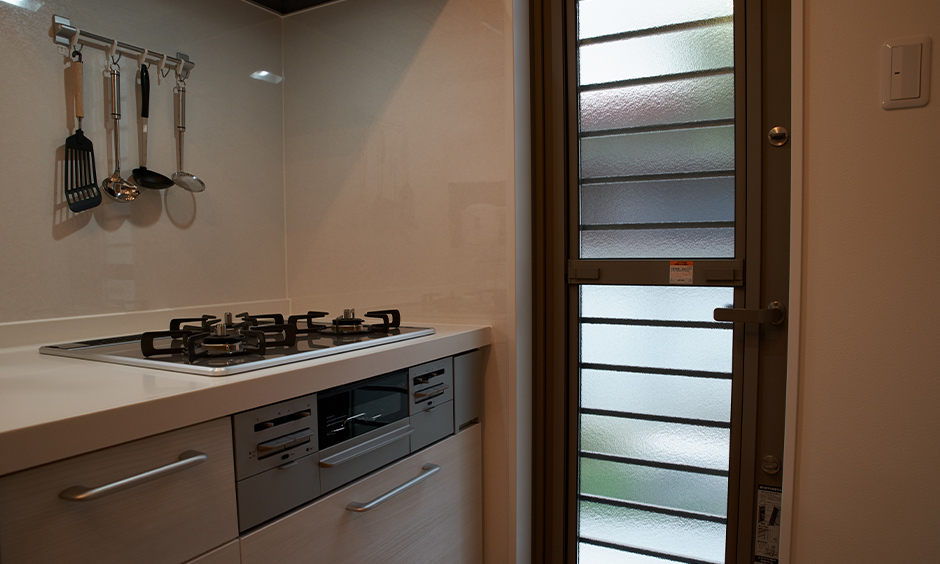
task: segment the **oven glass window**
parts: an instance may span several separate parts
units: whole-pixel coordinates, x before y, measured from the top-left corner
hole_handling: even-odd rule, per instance
[[[321,450],[403,419],[408,416],[408,389],[407,380],[408,372],[405,370],[323,392],[318,394],[319,446]]]

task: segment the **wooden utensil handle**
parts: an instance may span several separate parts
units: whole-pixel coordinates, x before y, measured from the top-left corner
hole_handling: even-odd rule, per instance
[[[84,116],[83,101],[83,62],[79,61],[72,61],[73,73],[74,90],[75,104],[75,114],[78,119],[82,119]]]

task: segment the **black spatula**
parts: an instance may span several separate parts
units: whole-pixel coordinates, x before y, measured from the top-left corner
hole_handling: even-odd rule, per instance
[[[78,58],[72,62],[75,104],[75,113],[78,123],[75,133],[67,138],[65,143],[64,188],[65,197],[69,208],[72,212],[81,212],[98,206],[103,201],[97,182],[92,142],[84,136],[81,127],[82,120],[84,116],[83,105],[83,64],[79,53]]]

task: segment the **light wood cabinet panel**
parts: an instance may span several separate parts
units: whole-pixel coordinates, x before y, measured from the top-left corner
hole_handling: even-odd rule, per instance
[[[0,479],[0,560],[5,564],[64,562],[113,563],[139,562],[177,564],[195,557],[236,538],[237,528],[230,419],[223,418],[9,475]],[[174,463],[187,451],[197,451],[208,456],[204,462],[94,500],[72,501],[60,498],[59,493],[74,486],[99,487]]]
[[[238,539],[187,562],[186,564],[240,564],[240,549]]]
[[[452,564],[477,564],[482,562],[482,502],[481,441],[479,425],[475,425],[458,434],[309,505],[243,537],[241,543],[243,564],[279,564],[323,562],[334,564],[438,562]],[[369,511],[358,513],[345,509],[350,502],[368,502],[422,474],[422,467],[428,463],[439,465],[441,470]]]

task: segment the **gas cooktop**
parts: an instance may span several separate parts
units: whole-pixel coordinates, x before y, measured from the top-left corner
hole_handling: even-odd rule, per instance
[[[221,318],[209,315],[196,318],[172,319],[168,330],[45,346],[40,348],[40,353],[209,376],[224,376],[332,355],[434,334],[434,328],[400,326],[399,310],[384,310],[367,312],[364,317],[377,320],[371,324],[358,317],[352,308],[332,320],[327,319],[328,312],[313,311],[285,318],[280,314],[255,315],[244,313],[234,315],[228,312]]]

